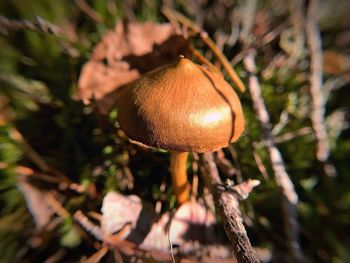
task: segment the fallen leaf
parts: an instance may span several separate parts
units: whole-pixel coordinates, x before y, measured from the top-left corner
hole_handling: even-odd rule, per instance
[[[44,228],[49,223],[51,218],[54,213],[53,209],[46,200],[46,194],[41,191],[35,187],[30,183],[29,183],[26,175],[21,175],[18,180],[17,184],[19,189],[22,193],[25,199],[28,208],[30,212],[33,217],[37,229],[40,230]]]
[[[169,232],[169,236],[173,243],[180,244],[180,245],[186,241],[190,240],[194,240],[203,243],[214,243],[218,241],[216,233],[214,227],[216,220],[214,216],[211,211],[202,204],[196,201],[188,201],[180,206],[173,216]]]
[[[168,227],[167,227],[170,218],[169,213],[164,213],[158,221],[153,224],[150,230],[150,231],[146,237],[140,245],[140,247],[147,250],[152,250],[167,251],[169,250],[169,242],[167,232]]]
[[[170,24],[166,24],[127,22],[120,21],[116,25],[114,30],[107,32],[93,50],[90,60],[83,66],[78,83],[77,97],[87,104],[94,100],[100,113],[107,114],[114,107],[119,93],[118,89],[135,80],[145,73],[165,64],[169,63],[181,54],[185,55],[189,54],[189,50],[187,42],[181,35],[177,35],[174,28]]]
[[[130,55],[141,56],[153,51],[153,45],[162,43],[175,33],[174,30],[170,24],[159,24],[148,22],[144,23],[132,22],[126,23],[128,22],[119,21],[116,25],[114,31],[107,33],[96,47],[92,55],[92,59],[100,60],[105,58],[109,59],[112,64],[114,60],[120,60],[124,57]]]
[[[169,212],[162,215],[159,221],[154,223],[149,233],[140,246],[145,249],[154,249],[162,251],[166,251],[169,250],[169,239],[172,244],[180,247],[187,245],[193,248],[192,241],[202,244],[219,242],[214,226],[216,222],[214,215],[203,205],[195,201],[190,201],[181,205],[172,217]]]
[[[342,75],[342,76],[345,80],[350,81],[350,57],[345,54],[339,52],[331,51],[324,51],[323,57],[323,68],[324,72],[329,74],[336,75]]]
[[[112,92],[117,88],[126,84],[136,79],[140,76],[139,72],[136,70],[130,70],[128,64],[120,62],[110,66],[109,67],[97,61],[92,60],[86,63],[83,68],[81,74],[79,81],[79,91],[78,96],[82,99],[85,104],[89,104],[92,98],[98,101],[102,99],[107,94]]]
[[[182,205],[171,218],[169,211],[163,214],[159,221],[154,223],[149,233],[140,247],[148,251],[159,251],[165,253],[169,253],[170,249],[170,244],[177,249],[174,252],[176,256],[182,255],[187,258],[182,258],[179,262],[237,262],[234,257],[230,246],[220,243],[219,236],[214,230],[214,225],[216,221],[212,213],[204,206],[196,201],[191,201]]]
[[[120,230],[127,224],[131,224],[131,228],[135,228],[141,212],[142,208],[142,202],[140,198],[135,195],[125,196],[119,193],[115,192],[110,192],[103,198],[103,204],[101,210],[102,213],[101,228],[103,235],[106,236],[112,235]],[[130,230],[126,235],[130,234]]]
[[[155,218],[154,208],[149,205],[136,196],[125,196],[116,192],[109,192],[105,197],[103,201],[101,227],[105,242],[109,244],[117,247],[119,251],[126,255],[130,255],[134,254],[136,250],[145,251],[155,259],[164,262],[169,260],[170,243],[177,246],[176,255],[190,256],[201,260],[198,262],[219,262],[233,257],[229,246],[221,244],[222,240],[220,240],[215,230],[216,221],[214,215],[202,204],[196,201],[189,201],[180,206],[172,216],[170,212],[164,213],[157,222]],[[129,228],[130,224],[132,229],[125,234],[123,232]],[[112,235],[117,231],[118,235]],[[123,237],[120,237],[120,232]]]

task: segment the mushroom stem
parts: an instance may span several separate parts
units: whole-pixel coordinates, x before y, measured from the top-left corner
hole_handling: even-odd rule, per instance
[[[187,178],[186,165],[188,156],[188,152],[171,152],[170,169],[171,174],[172,178],[172,183],[173,187],[176,197],[177,201],[180,205],[189,200],[189,192],[190,190]]]

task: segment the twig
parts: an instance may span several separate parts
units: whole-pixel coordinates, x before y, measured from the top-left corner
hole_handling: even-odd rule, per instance
[[[255,142],[253,142],[253,155],[258,168],[263,177],[266,181],[269,180],[269,176],[266,168],[256,148],[257,148],[257,143]]]
[[[256,70],[254,54],[255,53],[251,52],[244,59],[244,63],[247,70],[250,74],[248,88],[250,92],[256,114],[263,131],[263,135],[269,155],[276,183],[281,188],[282,194],[282,208],[284,215],[285,230],[287,239],[288,248],[295,262],[299,262],[303,261],[303,257],[299,242],[299,227],[297,219],[297,209],[298,197],[294,189],[294,186],[288,174],[287,174],[283,159],[275,144],[274,138],[271,132],[271,127],[270,118],[264,101],[261,92],[261,88],[256,75],[255,74]]]
[[[244,42],[245,46],[249,46],[253,39],[252,35],[250,33],[251,29],[254,25],[254,16],[256,11],[257,5],[257,0],[249,0],[247,1],[240,1],[240,6],[239,4],[241,18],[242,26],[242,28],[240,34],[240,39]]]
[[[162,262],[166,262],[170,261],[170,256],[166,253],[158,251],[147,251],[141,248],[136,244],[127,240],[124,240],[125,237],[130,231],[131,224],[127,223],[123,227],[117,234],[111,235],[105,235],[102,229],[97,225],[91,222],[88,217],[83,214],[79,209],[74,215],[74,220],[78,222],[84,229],[95,237],[99,241],[104,242],[108,247],[112,247],[127,256],[135,256],[143,258],[158,258],[162,260]]]
[[[11,138],[19,142],[22,148],[25,155],[35,164],[39,167],[39,169],[45,173],[50,173],[55,176],[61,181],[57,182],[62,184],[62,186],[72,186],[73,184],[69,178],[65,175],[59,171],[47,164],[43,158],[36,151],[26,140],[19,130],[18,130],[14,127],[13,126],[10,130],[10,134]],[[72,189],[78,191],[82,189]]]
[[[99,213],[94,211],[89,211],[88,214],[88,216],[92,218],[100,223],[101,223],[102,219],[102,214]]]
[[[233,68],[230,63],[221,51],[214,42],[203,29],[202,29],[188,18],[174,10],[167,7],[162,7],[162,11],[167,18],[171,21],[175,20],[180,23],[184,25],[199,35],[202,40],[212,51],[221,63],[224,68],[230,77],[237,86],[240,91],[243,92],[245,91],[245,87],[243,83],[238,75]]]
[[[313,133],[313,130],[309,127],[304,127],[300,129],[295,131],[289,132],[280,135],[276,137],[275,138],[275,143],[281,143],[292,140],[293,139],[297,137],[302,136],[309,135]]]
[[[256,39],[256,43],[254,43],[254,48],[259,49],[267,45],[281,35],[281,34],[288,26],[288,22],[286,21],[279,25],[278,26],[267,33],[262,37],[260,39]],[[236,55],[230,62],[233,67],[239,63],[243,60],[247,53],[249,53],[249,49],[246,47]]]
[[[55,36],[63,38],[66,41],[60,41],[60,46],[63,53],[68,55],[71,57],[75,58],[79,56],[79,52],[72,44],[77,44],[77,36],[72,34],[68,34],[64,29],[44,19],[39,16],[35,16],[33,21],[25,19],[15,20],[17,19],[10,19],[4,16],[0,15],[0,34],[7,35],[12,31],[30,30],[36,32],[38,32]]]
[[[323,79],[322,71],[323,59],[321,37],[317,23],[317,19],[319,0],[310,0],[306,23],[307,42],[308,44],[310,55],[311,67],[310,88],[312,104],[311,117],[310,115],[317,142],[317,147],[316,154],[318,161],[324,164],[327,162],[330,153],[330,149],[327,132],[325,125],[325,100],[322,91]],[[326,174],[329,176],[334,176],[337,174],[330,173],[325,169]]]
[[[233,178],[236,173],[236,166],[235,168],[231,161],[226,158],[224,153],[222,149],[219,150],[215,152],[217,153],[214,156],[215,162],[220,172],[227,178]],[[241,182],[241,178],[237,178],[237,182]]]
[[[73,216],[76,221],[87,231],[93,235],[97,240],[102,241],[103,241],[103,235],[101,230],[100,227],[92,223],[82,212],[83,211],[77,210],[79,211],[75,212],[74,216]]]
[[[47,203],[48,203],[57,214],[58,215],[63,219],[70,217],[70,215],[69,213],[56,198],[51,192],[47,192],[45,195]]]
[[[222,75],[222,73],[204,56],[196,49],[192,46],[190,46],[190,49],[192,53],[196,58],[197,60],[206,65],[213,71]]]
[[[214,42],[208,35],[206,32],[201,32],[200,35],[201,38],[213,52],[219,60],[224,68],[227,72],[228,74],[237,86],[238,88],[241,92],[245,92],[245,87],[243,83],[238,75],[234,70],[230,63],[220,50],[218,48]]]
[[[309,137],[313,138],[314,136],[314,132],[312,128],[310,127],[303,127],[298,130],[285,133],[274,137],[274,143],[277,144],[287,142],[294,139],[298,137],[310,135],[312,135]],[[260,148],[266,145],[266,141],[263,139],[258,142],[254,142],[256,148]]]
[[[193,175],[192,184],[192,189],[191,200],[194,201],[197,199],[198,191],[198,163],[199,159],[198,154],[193,154],[193,160],[192,165]]]
[[[82,193],[85,191],[85,187],[79,184],[75,183],[69,183],[55,176],[45,173],[38,172],[28,167],[19,165],[15,167],[15,171],[19,174],[30,176],[37,179],[47,182],[55,184],[58,184],[58,188],[62,190],[70,189],[78,193]],[[0,168],[1,170],[1,165]]]
[[[238,182],[242,182],[243,180],[242,172],[241,167],[241,163],[240,165],[238,154],[235,148],[234,148],[232,144],[230,145],[229,145],[227,149],[228,149],[231,156],[233,160],[233,164],[235,169],[235,175],[237,179]]]
[[[278,135],[283,129],[290,121],[289,117],[289,113],[287,109],[285,109],[281,112],[279,122],[273,127],[271,131],[274,136]]]
[[[11,31],[19,31],[25,29],[26,29],[34,31],[38,31],[42,33],[46,33],[51,34],[56,36],[63,35],[63,30],[59,27],[46,20],[45,20],[39,16],[35,16],[35,20],[34,22],[24,19],[20,20],[8,19],[7,17],[0,15],[0,33],[4,34],[8,34],[10,30]]]
[[[301,56],[303,52],[304,48],[305,40],[303,27],[305,23],[305,12],[304,8],[305,2],[304,0],[296,0],[294,1],[289,1],[290,9],[290,17],[291,23],[293,27],[293,34],[294,38],[293,45],[292,44],[289,56],[290,54],[288,61],[288,65],[291,66],[295,64]]]
[[[68,251],[65,249],[59,249],[59,250],[51,255],[47,258],[46,259],[44,262],[45,263],[51,263],[62,262],[63,258],[67,255]]]
[[[174,7],[170,7],[167,4],[168,7],[163,7],[162,11],[163,13],[167,18],[172,26],[174,27],[177,34],[182,34],[184,33],[182,29],[180,24],[176,18],[173,14],[174,13],[168,12]]]
[[[97,23],[101,23],[103,20],[103,19],[99,13],[98,13],[92,8],[83,0],[76,0],[74,1],[78,8],[80,9],[85,13],[93,20]]]
[[[238,193],[234,191],[230,191],[224,187],[219,176],[218,170],[213,157],[212,153],[206,153],[202,154],[203,164],[205,171],[203,174],[206,185],[210,188],[212,193],[213,193],[216,210],[222,218],[225,230],[229,239],[238,262],[244,262],[248,263],[255,262],[259,262],[255,252],[252,247],[244,226],[243,221],[239,207],[238,199],[240,198]]]
[[[82,261],[82,262],[87,263],[96,263],[100,262],[100,261],[107,253],[109,249],[107,246],[103,246],[102,248],[89,257]]]
[[[238,196],[241,199],[239,200],[243,200],[247,199],[252,190],[257,186],[260,185],[260,181],[259,180],[251,179],[247,179],[249,180],[240,183],[236,185],[232,186],[230,190],[235,191]]]
[[[10,129],[10,137],[15,140],[20,142],[22,148],[24,152],[28,157],[30,159],[39,167],[39,169],[45,172],[49,172],[52,170],[51,168],[41,157],[27,142],[23,136],[17,129],[13,127],[13,128]]]
[[[174,255],[173,246],[173,245],[170,235],[170,229],[172,222],[172,220],[170,220],[170,223],[166,232],[167,232],[167,237],[170,249],[170,253],[172,261],[172,263],[176,263]]]
[[[277,37],[281,35],[281,34],[288,26],[288,22],[286,21],[277,26],[273,29],[264,35],[261,39],[262,40],[257,39],[258,43],[255,44],[256,48],[260,48],[267,45],[277,38]]]

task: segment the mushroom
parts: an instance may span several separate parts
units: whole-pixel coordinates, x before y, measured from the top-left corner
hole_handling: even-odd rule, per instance
[[[142,145],[171,151],[170,169],[173,187],[177,200],[180,205],[189,199],[189,185],[187,181],[186,164],[189,152],[211,152],[227,146],[238,139],[244,129],[244,118],[240,101],[236,93],[220,74],[211,71],[203,66],[195,64],[184,56],[180,56],[175,62],[159,68],[146,74],[126,88],[119,98],[118,104],[119,110],[118,117],[121,128],[130,139]]]

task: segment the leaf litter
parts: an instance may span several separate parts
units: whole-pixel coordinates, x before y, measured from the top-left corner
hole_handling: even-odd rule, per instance
[[[27,207],[34,220],[37,230],[42,230],[47,226],[51,219],[54,213],[54,211],[50,205],[46,200],[45,193],[40,190],[32,185],[29,181],[27,175],[20,174],[17,184],[19,189],[23,195],[26,202]],[[26,169],[29,171],[24,171],[25,173],[30,172],[30,169]]]
[[[115,105],[120,90],[119,89],[137,79],[143,74],[168,63],[177,58],[180,54],[185,55],[189,53],[189,49],[187,41],[181,35],[177,34],[174,28],[169,24],[159,24],[148,22],[144,23],[119,21],[113,30],[106,33],[95,47],[89,60],[82,68],[78,84],[77,97],[82,100],[85,104],[89,104],[95,100],[97,109],[103,114],[107,114]]]
[[[210,209],[204,205],[202,200],[192,200],[187,202],[182,205],[174,212],[168,211],[161,215],[157,214],[154,207],[149,203],[142,201],[137,195],[124,195],[118,192],[107,192],[102,202],[101,215],[94,213],[94,218],[101,223],[95,226],[80,210],[74,216],[75,220],[79,223],[98,240],[103,242],[101,248],[87,260],[92,260],[103,257],[107,254],[105,246],[124,257],[146,257],[144,262],[171,262],[170,251],[174,251],[177,262],[236,262],[231,250],[223,237],[217,234],[218,224],[214,215]]]
[[[223,245],[223,241],[218,236],[216,232],[216,220],[212,212],[200,202],[195,200],[189,201],[180,206],[174,213],[167,212],[158,217],[152,206],[134,195],[126,196],[116,192],[110,192],[104,197],[101,210],[102,216],[100,227],[102,235],[102,240],[112,245],[118,244],[120,251],[130,255],[136,246],[140,250],[150,252],[156,258],[163,261],[169,257],[170,246],[175,247],[176,255],[197,260],[200,259],[200,262],[214,262],[211,260],[219,260],[234,259],[228,246]],[[129,229],[124,227],[128,225],[132,226]]]

